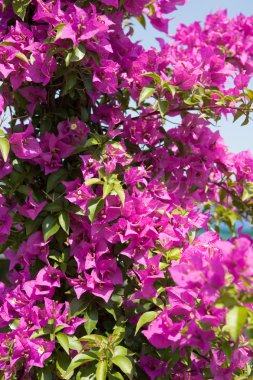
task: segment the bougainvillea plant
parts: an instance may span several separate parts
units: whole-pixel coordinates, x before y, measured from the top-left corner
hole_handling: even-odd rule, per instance
[[[0,254],[9,264],[8,272],[0,284],[0,380],[93,380],[156,379],[215,380],[252,379],[253,335],[253,239],[234,227],[237,220],[253,220],[253,157],[250,152],[230,153],[216,128],[215,133],[208,127],[225,117],[242,120],[243,125],[249,123],[253,100],[253,91],[247,87],[253,74],[253,17],[238,16],[230,21],[225,10],[209,15],[204,24],[180,25],[172,40],[159,39],[160,48],[147,50],[131,39],[133,33],[132,20],[137,19],[144,27],[147,20],[158,30],[167,33],[168,15],[187,0],[14,0],[0,0],[0,70],[1,90],[0,101],[1,121],[0,144]],[[222,240],[219,232],[221,222],[231,229],[231,239]]]

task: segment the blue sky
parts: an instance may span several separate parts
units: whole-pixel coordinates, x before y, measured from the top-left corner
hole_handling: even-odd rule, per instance
[[[227,9],[229,17],[232,17],[238,14],[242,13],[246,15],[253,15],[253,0],[188,0],[188,2],[185,6],[181,7],[169,17],[174,17],[170,22],[169,33],[171,34],[175,33],[178,24],[183,23],[187,25],[195,21],[204,21],[206,15],[219,9]],[[246,126],[241,127],[239,122],[234,124],[230,121],[223,120],[218,124],[220,125],[219,130],[226,143],[233,152],[237,152],[248,149],[253,152],[253,122],[251,122]],[[156,41],[157,36],[166,39],[166,35],[155,30],[148,25],[145,31],[141,26],[136,24],[135,31],[134,40],[141,40],[142,45],[146,48],[153,46],[159,47]]]

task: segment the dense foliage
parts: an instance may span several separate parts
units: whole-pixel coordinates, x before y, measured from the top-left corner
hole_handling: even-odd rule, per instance
[[[0,139],[0,252],[9,262],[9,271],[0,286],[0,379],[64,380],[180,379],[193,380],[208,379],[223,380],[252,378],[251,360],[253,356],[253,239],[234,228],[237,220],[253,220],[253,156],[248,152],[230,153],[217,130],[213,133],[209,126],[224,117],[239,119],[246,125],[250,119],[253,91],[247,88],[253,72],[253,17],[238,16],[231,21],[224,11],[209,15],[203,27],[197,22],[189,26],[181,25],[170,42],[159,38],[160,48],[145,50],[140,43],[131,42],[134,17],[144,26],[148,19],[156,29],[167,33],[168,21],[166,17],[186,0],[77,0],[44,1],[40,0],[1,0],[0,63],[2,125]],[[232,237],[227,241],[220,239],[219,230],[221,222],[230,228]]]

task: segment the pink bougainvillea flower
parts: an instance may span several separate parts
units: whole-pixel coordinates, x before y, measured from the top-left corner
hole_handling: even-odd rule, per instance
[[[112,61],[108,60],[102,60],[101,65],[101,66],[97,68],[94,72],[93,78],[93,82],[96,89],[100,92],[108,94],[113,94],[117,92],[118,84],[117,74],[119,69],[119,65],[116,63]]]
[[[30,114],[32,115],[34,112],[35,108],[37,104],[45,103],[47,94],[46,90],[37,86],[27,86],[29,87],[24,87],[19,89],[19,92],[28,102],[27,108]]]
[[[35,220],[36,218],[45,206],[46,206],[47,202],[45,201],[38,203],[33,199],[32,192],[29,192],[28,197],[25,202],[22,206],[17,206],[17,209],[20,214],[26,217],[32,219],[30,220]]]
[[[85,211],[88,203],[94,196],[94,194],[90,186],[88,187],[84,185],[86,184],[81,184],[79,179],[76,179],[78,180],[67,182],[63,182],[66,187],[66,191],[67,193],[66,198],[71,202],[77,205],[82,209]]]
[[[149,324],[147,330],[141,331],[144,335],[153,346],[160,349],[169,347],[170,345],[174,350],[179,344],[180,340],[182,336],[180,332],[183,327],[184,323],[182,322],[173,323],[173,321],[169,318],[167,309],[165,309],[154,321]]]
[[[166,362],[156,358],[150,356],[142,355],[138,364],[145,372],[149,377],[152,380],[154,380],[159,377],[165,376],[167,373],[168,365]]]
[[[10,233],[11,228],[12,224],[12,219],[10,215],[9,214],[9,210],[8,208],[1,205],[0,206],[0,242],[1,244],[5,243]]]
[[[4,178],[5,177],[13,171],[13,168],[11,164],[10,163],[10,158],[8,157],[6,162],[3,160],[2,155],[0,152],[0,179]]]
[[[41,338],[31,339],[27,338],[23,338],[16,335],[14,343],[13,354],[11,360],[11,364],[14,365],[18,361],[25,359],[26,371],[28,372],[30,368],[34,366],[37,367],[43,368],[45,360],[51,356],[55,345],[54,341],[46,341]]]
[[[13,133],[9,141],[11,145],[11,148],[14,153],[18,158],[26,159],[32,159],[39,156],[41,153],[41,151],[39,143],[36,138],[32,136],[34,133],[34,129],[31,123],[29,123],[29,124],[25,131],[17,133]]]

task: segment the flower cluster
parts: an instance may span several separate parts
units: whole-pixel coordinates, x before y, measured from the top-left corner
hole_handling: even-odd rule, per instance
[[[0,380],[83,379],[112,380],[133,379],[214,380],[245,379],[251,377],[253,309],[252,298],[253,274],[252,268],[253,240],[242,232],[225,242],[219,235],[219,223],[225,223],[235,235],[234,223],[243,218],[251,221],[253,213],[253,157],[250,152],[230,153],[218,131],[212,132],[208,125],[230,114],[236,119],[244,117],[243,125],[249,122],[253,93],[247,87],[253,72],[253,18],[240,15],[231,21],[223,11],[208,16],[204,28],[198,23],[188,26],[180,25],[171,43],[159,38],[160,49],[146,49],[131,40],[133,31],[126,21],[135,16],[143,25],[147,17],[156,29],[167,33],[168,21],[166,16],[187,0],[118,0],[84,1],[64,0],[21,0],[1,3],[0,18],[0,109],[2,116],[0,135],[0,251],[2,263],[9,264],[0,284]]]

